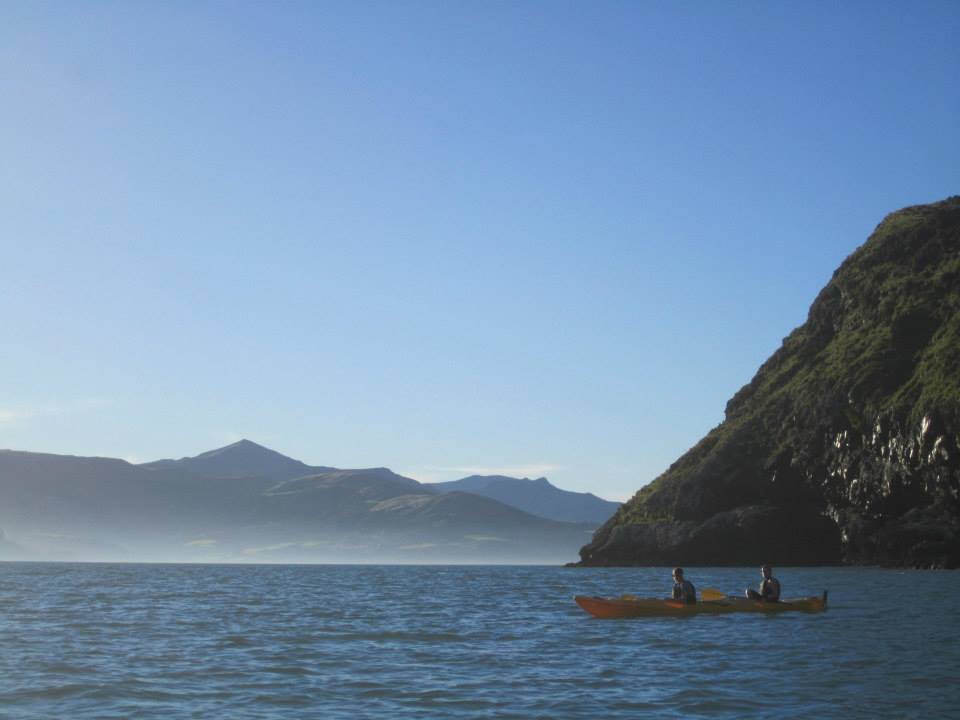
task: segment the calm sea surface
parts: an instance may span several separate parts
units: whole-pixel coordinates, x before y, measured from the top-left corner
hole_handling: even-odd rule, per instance
[[[663,596],[671,583],[668,569],[567,569],[551,567],[459,566],[223,566],[0,563],[0,718],[526,718],[749,717],[960,718],[960,572],[776,568],[786,596],[816,594],[828,587],[831,603],[825,614],[738,615],[611,621],[591,619],[572,602],[573,594]],[[695,585],[737,592],[758,579],[757,569],[687,569]]]

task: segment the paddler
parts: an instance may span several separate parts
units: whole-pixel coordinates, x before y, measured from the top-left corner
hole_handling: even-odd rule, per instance
[[[676,567],[673,571],[674,587],[673,585],[672,599],[680,601],[686,604],[696,604],[696,590],[693,584],[684,578],[684,570],[680,567]]]
[[[755,601],[770,602],[779,602],[781,590],[780,582],[772,576],[772,569],[770,565],[764,564],[761,569],[762,579],[759,592],[749,588],[746,591],[746,597]]]

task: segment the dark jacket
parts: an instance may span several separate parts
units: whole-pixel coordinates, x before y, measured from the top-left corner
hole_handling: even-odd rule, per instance
[[[771,577],[763,580],[760,587],[760,595],[765,602],[775,602],[779,601],[781,591],[779,581],[775,578]]]
[[[687,604],[696,604],[696,590],[694,585],[689,581],[685,579],[675,583],[673,587],[673,592],[672,596],[674,600],[679,600]]]

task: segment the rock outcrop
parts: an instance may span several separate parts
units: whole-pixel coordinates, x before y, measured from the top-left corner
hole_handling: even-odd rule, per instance
[[[811,306],[807,322],[792,332],[755,375],[727,404],[725,420],[608,520],[580,552],[582,565],[737,564],[803,564],[848,563],[919,567],[960,567],[960,196],[939,203],[908,208],[889,215],[865,243],[844,262]]]

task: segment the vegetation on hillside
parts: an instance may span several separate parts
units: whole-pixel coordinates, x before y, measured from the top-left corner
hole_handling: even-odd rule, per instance
[[[703,520],[717,513],[750,504],[811,507],[830,514],[843,526],[849,509],[877,518],[905,512],[918,503],[958,503],[957,431],[960,426],[960,196],[939,203],[909,208],[886,217],[866,243],[847,258],[811,306],[806,324],[794,330],[747,384],[727,403],[725,420],[651,484],[641,489],[598,533],[600,540],[615,526],[663,520]],[[923,474],[924,463],[937,465],[935,477]],[[861,489],[875,485],[880,499]],[[919,481],[924,492],[914,491]]]

